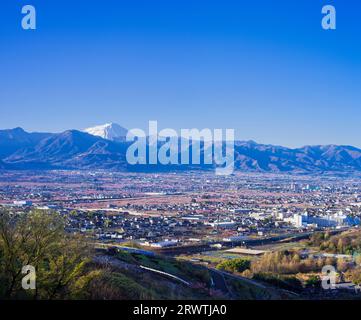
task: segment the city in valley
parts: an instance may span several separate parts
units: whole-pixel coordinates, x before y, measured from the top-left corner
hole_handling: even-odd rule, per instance
[[[268,298],[280,298],[286,292],[292,292],[297,297],[329,297],[338,296],[357,297],[360,274],[359,266],[361,201],[361,180],[353,176],[246,173],[238,172],[232,175],[219,177],[213,173],[195,171],[160,173],[141,173],[102,171],[51,171],[0,171],[0,204],[2,209],[18,216],[33,211],[59,213],[66,220],[65,231],[69,234],[80,235],[90,243],[97,253],[94,259],[98,264],[111,263],[117,258],[121,268],[129,264],[129,255],[142,259],[134,264],[144,272],[162,272],[171,277],[179,278],[178,285],[189,285],[193,276],[180,276],[175,267],[163,268],[158,265],[148,264],[143,259],[163,259],[177,263],[185,263],[210,271],[209,286],[222,297],[233,298],[244,298],[241,288],[245,283],[256,288],[254,296],[245,298],[265,298],[257,295],[257,289],[264,287],[270,290]],[[321,289],[322,268],[326,266],[334,266],[336,277],[331,290]]]

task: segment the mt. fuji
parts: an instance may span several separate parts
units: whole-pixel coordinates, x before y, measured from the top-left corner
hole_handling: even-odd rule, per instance
[[[102,138],[105,139],[113,141],[119,141],[123,140],[124,141],[127,134],[128,130],[115,123],[108,123],[106,124],[97,126],[85,129],[83,131],[94,136],[97,136]]]

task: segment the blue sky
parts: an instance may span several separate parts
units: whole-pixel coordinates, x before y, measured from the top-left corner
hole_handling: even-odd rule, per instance
[[[361,147],[361,2],[357,0],[309,0],[295,1],[275,0],[223,1],[201,0],[86,0],[38,1],[2,0],[0,7],[0,128],[22,127],[30,131],[60,131],[72,128],[82,128],[111,121],[116,122],[128,128],[147,128],[148,120],[157,120],[160,128],[234,128],[238,139],[252,139],[262,143],[278,144],[295,147],[310,144],[347,144]],[[21,29],[21,6],[30,3],[37,8],[37,31],[25,31]],[[337,12],[337,31],[326,31],[321,28],[321,7],[327,4],[335,5]]]

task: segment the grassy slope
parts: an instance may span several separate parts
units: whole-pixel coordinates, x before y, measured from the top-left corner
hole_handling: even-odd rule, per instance
[[[210,274],[207,268],[184,261],[178,261],[170,258],[158,256],[149,256],[125,252],[121,252],[112,257],[111,270],[105,280],[111,283],[122,299],[186,299],[190,300],[195,299],[274,299],[291,298],[279,290],[271,288],[261,288],[241,280],[225,277],[229,292],[226,293],[211,287]],[[172,274],[181,278],[191,283],[189,287],[174,279],[141,269],[140,265]]]

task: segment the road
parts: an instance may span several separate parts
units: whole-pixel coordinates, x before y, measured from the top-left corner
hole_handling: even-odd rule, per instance
[[[97,263],[101,264],[105,266],[110,266],[118,268],[120,268],[133,271],[140,273],[141,272],[149,272],[155,274],[161,275],[161,276],[175,280],[187,286],[191,286],[191,283],[175,275],[159,270],[141,265],[130,264],[120,260],[114,257],[105,255],[98,255],[93,258],[93,261]]]
[[[134,272],[148,272],[158,274],[178,281],[188,286],[192,285],[187,281],[178,277],[178,276],[154,269],[140,265],[129,264],[114,257],[106,255],[99,255],[94,257],[94,262],[107,266],[109,266],[131,270]],[[211,283],[212,287],[216,289],[221,291],[231,297],[231,293],[226,283],[225,278],[225,273],[218,270],[214,269],[207,268],[210,273],[211,277]]]
[[[208,269],[212,274],[216,274],[221,275],[224,281],[225,281],[224,277],[227,277],[239,280],[245,282],[249,284],[263,289],[267,289],[268,288],[264,285],[254,280],[237,275],[228,273],[223,271],[212,268],[208,268]]]
[[[224,275],[216,270],[208,269],[210,273],[211,279],[211,286],[217,290],[221,291],[229,296],[231,296],[231,293],[227,285],[225,280]]]
[[[226,281],[227,278],[231,279],[235,279],[260,289],[270,289],[267,286],[257,281],[237,275],[225,272],[214,268],[202,266],[210,273],[211,279],[211,287],[222,292],[226,295],[231,299],[236,298],[232,292],[229,288]],[[99,255],[94,258],[94,261],[103,265],[110,266],[127,269],[137,272],[148,272],[162,276],[171,279],[175,280],[187,286],[191,286],[192,284],[184,279],[181,278],[176,275],[164,272],[164,271],[155,269],[140,265],[130,264],[120,260],[112,256],[104,255]],[[119,249],[121,250],[124,248],[120,247]],[[288,292],[291,293],[297,295],[292,292]]]

